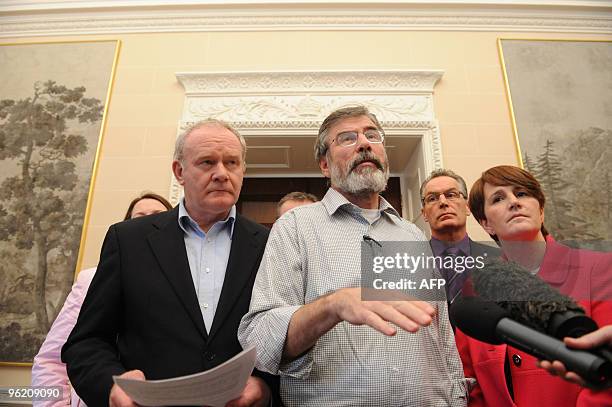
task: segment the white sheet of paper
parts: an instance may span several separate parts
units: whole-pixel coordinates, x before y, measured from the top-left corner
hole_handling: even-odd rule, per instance
[[[132,398],[138,404],[144,406],[181,406],[190,405],[222,407],[229,401],[238,397],[245,387],[246,383],[254,368],[256,356],[256,347],[249,347],[224,363],[210,370],[190,375],[162,380],[137,380],[113,376],[114,382]]]

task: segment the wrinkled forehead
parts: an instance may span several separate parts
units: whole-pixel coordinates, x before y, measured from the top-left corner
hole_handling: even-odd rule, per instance
[[[243,147],[238,137],[228,129],[220,125],[213,123],[201,126],[195,129],[186,136],[185,143],[184,152],[198,148],[219,145],[242,152]]]
[[[431,193],[435,193],[446,192],[452,189],[455,189],[461,192],[461,187],[458,181],[452,177],[446,176],[440,176],[431,179],[425,186],[424,191],[424,195]]]
[[[365,115],[361,115],[359,116],[340,118],[330,126],[328,138],[330,134],[333,136],[343,132],[350,131],[357,131],[365,129],[372,128],[376,129],[377,127],[373,121],[369,117]]]

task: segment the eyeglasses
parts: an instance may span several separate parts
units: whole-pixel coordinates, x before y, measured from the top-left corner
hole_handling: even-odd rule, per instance
[[[432,205],[440,201],[440,196],[444,196],[446,200],[453,202],[459,201],[458,200],[465,195],[461,192],[456,190],[450,190],[445,192],[429,193],[423,200],[424,205]]]
[[[356,144],[359,136],[359,132],[355,131],[346,131],[338,134],[332,142],[333,144],[334,140],[339,146],[345,147],[349,147]],[[369,143],[376,144],[383,143],[384,139],[384,134],[381,130],[375,129],[368,129],[363,132],[366,139]]]

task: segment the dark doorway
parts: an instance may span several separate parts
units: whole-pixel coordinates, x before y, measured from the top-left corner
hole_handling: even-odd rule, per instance
[[[314,177],[292,178],[245,178],[239,199],[237,203],[237,211],[251,219],[266,226],[271,227],[276,218],[276,206],[279,200],[289,192],[298,191],[310,193],[322,199],[328,188],[327,179],[322,177]],[[399,177],[391,177],[387,185],[387,189],[381,194],[402,216],[400,181]]]

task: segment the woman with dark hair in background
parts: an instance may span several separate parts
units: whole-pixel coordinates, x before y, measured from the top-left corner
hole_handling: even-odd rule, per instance
[[[544,226],[544,212],[545,198],[540,184],[529,172],[517,167],[505,165],[488,169],[473,185],[469,195],[469,207],[475,218],[499,245],[505,258],[517,263],[562,293],[576,299],[587,314],[601,326],[612,324],[612,267],[612,254],[573,249],[555,242]],[[470,406],[506,407],[515,406],[561,407],[578,406],[612,406],[612,392],[596,392],[556,378],[537,366],[537,359],[519,350],[506,345],[490,345],[471,338],[457,329],[456,340],[462,360],[466,377],[475,377],[478,383],[470,393]]]
[[[163,197],[157,194],[150,192],[145,192],[132,200],[128,207],[124,220],[135,218],[162,212],[172,209],[172,205]]]
[[[96,267],[80,271],[77,279],[47,335],[38,353],[34,358],[32,369],[32,386],[56,386],[62,389],[62,400],[33,401],[33,406],[61,406],[69,405],[83,407],[85,405],[71,388],[65,366],[60,357],[62,347],[77,321],[80,309],[96,270]],[[154,193],[147,192],[140,195],[129,204],[124,220],[160,213],[172,209],[171,204],[163,197]]]

